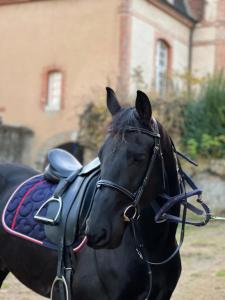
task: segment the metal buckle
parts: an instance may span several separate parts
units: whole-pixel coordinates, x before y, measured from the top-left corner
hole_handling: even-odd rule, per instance
[[[34,216],[34,219],[42,222],[47,224],[54,225],[57,223],[61,212],[62,206],[62,199],[59,195],[58,197],[52,196],[52,197],[48,199],[45,203],[43,203]],[[51,202],[55,202],[58,203],[59,207],[56,214],[54,218],[50,218],[46,217],[40,215],[41,211]]]
[[[53,300],[53,294],[54,286],[55,286],[57,282],[62,282],[65,288],[66,296],[66,300],[69,300],[69,293],[67,283],[64,276],[60,277],[61,276],[56,276],[53,282],[51,290],[50,299]]]
[[[223,217],[212,215],[210,213],[210,220],[219,221],[225,221],[225,217]]]
[[[132,204],[133,205],[129,205],[125,210],[123,214],[123,218],[125,222],[131,222],[129,221],[136,219],[134,218],[138,219],[139,216],[136,215],[138,215],[138,211],[137,207]],[[129,210],[133,209],[134,211],[132,216],[127,215],[129,211]]]
[[[158,219],[154,221],[158,224],[163,223],[167,221],[166,214],[167,213],[165,213],[161,215],[159,219]]]

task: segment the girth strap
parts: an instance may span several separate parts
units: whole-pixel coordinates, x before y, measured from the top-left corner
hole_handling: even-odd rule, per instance
[[[51,292],[51,300],[54,300],[54,292],[55,286],[57,289],[57,284],[59,284],[58,289],[59,287],[59,299],[62,300],[71,300],[71,294],[72,278],[75,266],[74,262],[75,262],[73,250],[73,246],[67,247],[65,244],[66,225],[61,228],[59,243],[58,246],[58,253],[57,272],[56,276],[52,285]],[[67,221],[62,221],[65,222]]]

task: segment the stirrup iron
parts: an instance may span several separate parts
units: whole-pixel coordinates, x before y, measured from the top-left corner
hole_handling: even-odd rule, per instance
[[[40,208],[39,208],[34,217],[35,220],[40,221],[46,224],[53,225],[57,224],[59,221],[61,213],[62,207],[62,200],[61,196],[55,196],[53,195],[52,197],[48,199],[45,203],[44,202]],[[56,202],[57,205],[58,203],[58,207],[57,212],[54,217],[51,218],[41,215],[42,210],[48,206],[50,202]]]
[[[53,294],[54,288],[56,284],[56,283],[61,282],[63,285],[65,289],[65,294],[66,292],[65,296],[66,296],[65,300],[69,300],[69,293],[68,286],[66,280],[64,276],[56,276],[52,285],[50,297],[51,300],[53,300]]]

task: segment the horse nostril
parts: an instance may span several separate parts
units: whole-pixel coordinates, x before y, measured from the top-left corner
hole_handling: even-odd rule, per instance
[[[106,240],[107,238],[107,230],[106,229],[102,229],[102,233],[101,238],[102,240]]]
[[[89,246],[90,245],[98,245],[100,243],[105,242],[103,243],[107,242],[107,230],[105,229],[103,229],[98,233],[91,232],[91,229],[90,231],[87,225],[86,230],[86,234]]]

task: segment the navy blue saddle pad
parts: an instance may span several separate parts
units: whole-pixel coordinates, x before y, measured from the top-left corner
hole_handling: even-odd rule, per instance
[[[44,224],[39,222],[34,219],[34,215],[43,203],[52,196],[57,185],[58,184],[51,183],[45,180],[43,174],[40,174],[28,179],[17,188],[11,196],[7,203],[2,216],[2,221],[4,229],[9,233],[16,236],[30,241],[37,244],[53,249],[57,250],[57,245],[52,243],[47,237],[45,233],[45,228]],[[84,237],[82,241],[76,245],[74,245],[74,251],[78,251],[85,245],[86,241],[86,237]]]

